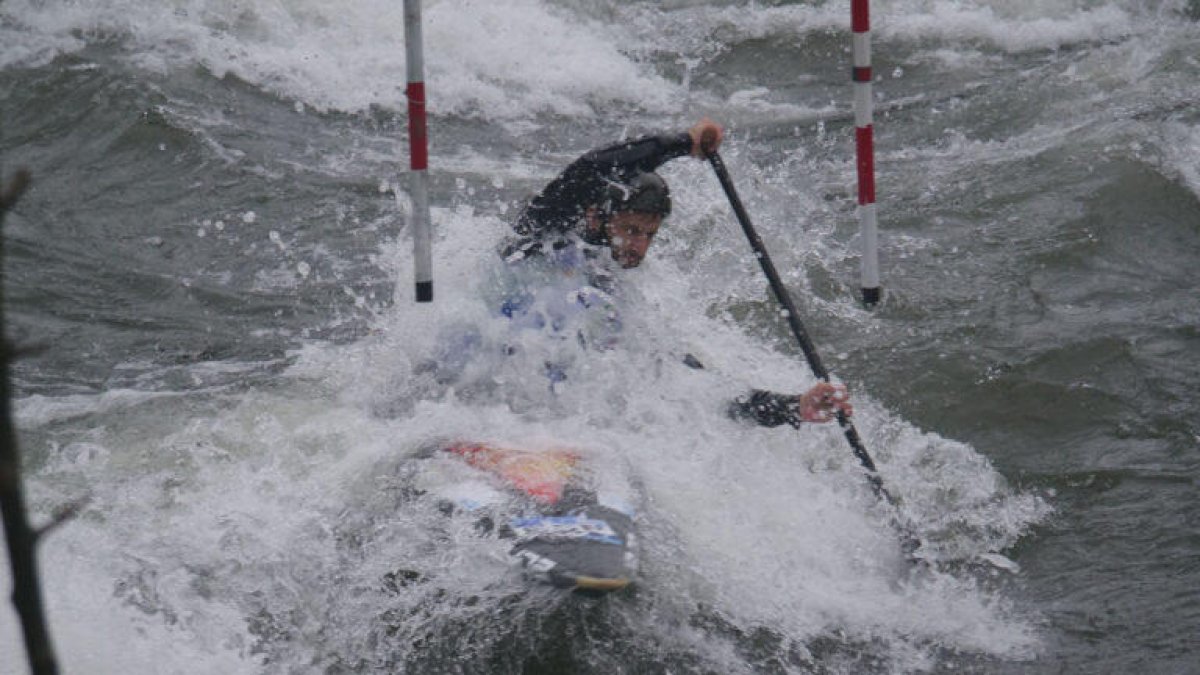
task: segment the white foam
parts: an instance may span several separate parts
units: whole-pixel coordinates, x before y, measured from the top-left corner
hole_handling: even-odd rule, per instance
[[[415,437],[437,436],[449,421],[456,433],[491,435],[518,444],[530,433],[559,439],[584,438],[632,465],[652,497],[652,520],[665,542],[650,553],[649,583],[678,584],[681,594],[714,603],[744,621],[786,627],[790,635],[803,639],[832,624],[866,637],[920,634],[935,642],[1006,656],[1027,655],[1037,640],[1026,624],[1011,619],[1001,600],[963,580],[943,576],[896,591],[894,585],[900,564],[895,535],[873,508],[854,459],[835,429],[815,428],[800,432],[741,428],[719,414],[728,397],[751,386],[800,391],[813,381],[803,366],[705,317],[712,302],[721,300],[738,270],[712,275],[707,258],[723,259],[723,249],[708,242],[708,248],[686,250],[688,272],[674,266],[670,256],[686,252],[668,246],[642,268],[629,272],[642,313],[626,316],[628,335],[637,335],[631,353],[592,353],[586,390],[566,386],[549,404],[557,412],[532,418],[500,407],[464,408],[452,398],[418,406],[405,424]],[[925,554],[972,557],[1010,545],[1027,524],[1045,516],[1045,504],[1030,495],[1010,495],[995,470],[972,449],[917,430],[890,416],[859,392],[861,428],[893,490],[912,504],[913,516],[927,524],[930,535],[958,528],[972,533]],[[493,220],[443,214],[440,270],[452,279],[440,309],[403,303],[376,346],[358,345],[363,354],[344,376],[363,386],[356,391],[387,389],[404,396],[413,358],[435,345],[440,321],[489,321],[472,293],[470,279],[492,252],[479,244],[477,233],[501,226]],[[323,350],[307,354],[299,367],[335,374],[349,364],[342,356]],[[505,381],[532,396],[547,386],[536,367]],[[676,360],[689,351],[704,354],[708,370],[699,373],[678,367]],[[907,621],[903,609],[915,606],[939,620]],[[406,279],[407,256],[401,246],[395,273]],[[675,580],[663,577],[676,563],[690,570]],[[947,493],[960,495],[954,504],[943,501]]]
[[[41,579],[50,635],[61,672],[182,674],[219,672],[234,675],[262,672],[260,660],[248,654],[245,627],[246,617],[219,605],[190,605],[171,618],[125,603],[114,594],[114,577],[124,554],[111,538],[112,531],[74,522],[47,539],[40,549]],[[17,622],[10,603],[5,603],[0,619],[0,673],[23,673],[28,668]],[[159,568],[150,588],[167,594],[169,587],[187,584],[187,575],[171,575],[169,569]],[[7,598],[11,582],[7,564],[0,567],[0,586]]]
[[[1118,39],[1147,28],[1128,12],[1117,5],[1109,4],[1096,7],[1063,6],[1056,3],[1028,2],[960,2],[949,0],[936,0],[932,2],[900,2],[882,12],[873,22],[882,39],[934,39],[960,43],[978,41],[1009,52],[1054,49],[1076,43]]]
[[[37,394],[15,401],[14,410],[19,426],[26,427],[42,426],[55,421],[91,414],[100,414],[134,406],[146,401],[178,394],[122,389],[114,389],[95,394],[83,394],[53,397]]]
[[[1200,198],[1200,163],[1197,159],[1200,155],[1200,125],[1188,125],[1181,123],[1168,123],[1163,130],[1164,141],[1163,146],[1166,169],[1170,175],[1177,175],[1199,200]]]
[[[1147,31],[1160,17],[1140,11],[1135,3],[1131,12],[1119,2],[1100,5],[1084,2],[1046,3],[1039,0],[901,0],[873,5],[871,9],[871,27],[876,40],[940,40],[962,48],[978,42],[1010,52],[1060,48],[1073,43],[1109,40]],[[646,49],[671,49],[688,56],[706,60],[740,43],[761,39],[798,40],[813,34],[849,33],[849,7],[834,3],[798,4],[773,7],[757,7],[751,13],[739,4],[717,3],[664,8],[633,4],[621,11],[631,25],[639,28],[638,37]]]
[[[210,0],[169,3],[117,0],[84,4],[20,0],[6,3],[1,11],[24,30],[8,30],[0,66],[44,64],[59,54],[78,51],[86,45],[75,34],[112,34],[126,41],[126,58],[139,67],[166,75],[174,68],[206,67],[216,78],[229,74],[318,110],[363,111],[374,105],[399,110],[406,109],[403,5],[385,0],[360,0],[333,4],[312,0],[282,4],[266,0],[244,3]],[[430,112],[498,120],[522,118],[545,113],[586,117],[613,106],[662,112],[676,109],[674,86],[620,52],[620,27],[585,20],[537,0],[497,3],[426,2],[424,24],[428,99]]]
[[[44,556],[52,596],[65,664],[90,663],[89,672],[255,672],[255,644],[296,665],[338,653],[366,655],[400,649],[412,637],[471,611],[487,613],[489,594],[522,588],[516,578],[506,585],[502,544],[475,536],[468,521],[426,522],[425,510],[396,503],[403,457],[432,438],[455,436],[517,445],[581,444],[593,463],[628,465],[644,487],[644,581],[648,591],[712,606],[740,626],[770,625],[789,639],[802,640],[834,630],[853,639],[882,640],[902,668],[929,660],[924,644],[1004,656],[1027,655],[1037,639],[997,596],[967,580],[939,574],[906,582],[897,541],[836,429],[775,430],[744,427],[721,414],[727,397],[752,385],[799,390],[813,381],[801,364],[704,315],[712,295],[662,257],[634,273],[627,350],[587,354],[558,397],[548,398],[536,358],[498,367],[510,390],[490,400],[460,401],[451,391],[435,395],[393,418],[373,414],[381,400],[413,396],[412,365],[436,346],[443,328],[465,321],[497,326],[470,283],[493,253],[477,239],[497,222],[442,213],[439,267],[446,291],[432,308],[401,301],[379,334],[345,347],[313,344],[297,355],[297,366],[266,391],[252,391],[200,412],[181,409],[178,399],[156,398],[118,418],[84,406],[107,431],[74,455],[92,460],[52,462],[34,481],[33,498],[42,510],[55,502],[55,486],[87,483],[94,499],[80,521],[58,530]],[[1030,521],[975,452],[895,422],[866,395],[856,395],[863,432],[893,490],[939,514],[985,500],[1010,536]],[[433,580],[393,596],[379,593],[380,578],[399,567],[419,571]],[[677,360],[694,346],[704,349],[706,371],[684,369]],[[913,479],[905,468],[919,452],[939,470]],[[261,637],[269,614],[289,637]],[[929,497],[946,492],[968,495],[963,503],[943,504]],[[994,541],[967,539],[960,546],[984,554]],[[369,637],[386,629],[402,636],[378,646]],[[540,399],[548,408],[515,409],[512,401]],[[473,595],[485,598],[475,611],[454,601]],[[114,635],[131,644],[117,655],[106,641]],[[345,534],[362,539],[362,549],[343,544]],[[687,624],[686,606],[671,622]],[[433,603],[433,591],[450,594]]]

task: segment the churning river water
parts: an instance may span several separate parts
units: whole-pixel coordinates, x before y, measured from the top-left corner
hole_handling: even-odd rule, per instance
[[[1195,673],[1200,641],[1200,170],[1200,6],[1192,0],[877,0],[873,4],[877,163],[884,304],[871,311],[859,307],[848,2],[429,1],[425,5],[436,303],[414,303],[408,210],[402,3],[385,0],[5,0],[0,3],[0,150],[5,178],[27,166],[34,184],[4,224],[6,315],[13,340],[45,348],[15,365],[16,409],[31,509],[40,523],[61,504],[87,497],[83,513],[47,538],[39,552],[55,645],[67,673]],[[721,415],[723,401],[751,386],[797,391],[813,383],[711,171],[691,158],[665,165],[676,207],[644,266],[625,275],[621,338],[609,352],[529,339],[520,355],[479,364],[497,386],[482,392],[432,384],[419,367],[457,327],[504,339],[486,280],[518,205],[579,153],[627,136],[682,130],[704,115],[727,126],[723,157],[828,366],[853,389],[858,429],[923,545],[913,566],[837,428],[751,429]],[[596,463],[629,473],[641,494],[642,574],[635,589],[595,599],[529,586],[503,562],[503,543],[407,501],[419,447],[446,436],[580,447]],[[0,673],[26,672],[15,612],[0,607]],[[567,380],[549,392],[539,348],[570,364]],[[704,372],[678,367],[682,353],[701,356]]]

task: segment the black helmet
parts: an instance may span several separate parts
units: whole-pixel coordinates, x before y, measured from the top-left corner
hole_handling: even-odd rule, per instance
[[[619,212],[631,212],[648,213],[666,217],[671,212],[671,200],[667,184],[657,173],[645,171],[636,174],[626,181],[609,181],[603,210],[609,215]]]

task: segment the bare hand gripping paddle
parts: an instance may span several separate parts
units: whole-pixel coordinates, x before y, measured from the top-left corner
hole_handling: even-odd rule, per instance
[[[814,375],[827,382],[831,379],[800,320],[794,304],[770,258],[760,237],[751,223],[718,152],[712,150],[707,156],[727,196],[741,226],[755,253],[776,298],[785,310],[785,317]],[[867,472],[867,477],[876,495],[886,499],[890,504],[895,504],[895,500],[884,488],[874,463],[864,446],[853,424],[840,409],[837,414],[837,419],[855,455]]]

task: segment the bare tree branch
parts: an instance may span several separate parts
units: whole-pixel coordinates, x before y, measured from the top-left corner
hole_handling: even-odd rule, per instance
[[[3,286],[0,282],[0,513],[3,517],[6,542],[12,569],[13,589],[12,599],[21,621],[27,654],[34,675],[56,675],[58,671],[57,661],[50,640],[38,576],[35,548],[39,532],[31,528],[27,516],[20,472],[20,460],[11,410],[10,364],[14,355],[4,339]],[[0,185],[0,228],[7,212],[13,207],[30,183],[29,173],[21,169],[8,186]],[[56,517],[51,527],[66,519]],[[0,258],[3,252],[3,240],[0,236]],[[0,259],[0,276],[4,268]]]
[[[34,531],[35,539],[39,540],[44,536],[60,526],[76,517],[87,505],[90,501],[90,497],[86,496],[67,503],[57,508],[52,515],[51,520]]]
[[[0,185],[0,224],[2,226],[3,216],[17,201],[26,190],[30,182],[30,174],[25,169],[19,169],[9,185],[5,186]]]

